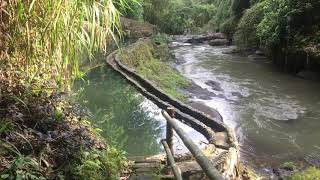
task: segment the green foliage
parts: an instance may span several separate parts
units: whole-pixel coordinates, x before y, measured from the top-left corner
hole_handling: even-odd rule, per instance
[[[152,37],[152,41],[156,44],[168,44],[169,42],[169,38],[167,34],[161,33],[159,33],[157,34]]]
[[[203,26],[208,23],[208,22],[216,12],[216,6],[210,2],[202,1],[184,1],[178,0],[172,1],[164,0],[166,1],[152,0],[144,0],[144,16],[145,20],[149,22],[158,26],[163,32],[171,34],[181,34],[187,29],[193,31],[197,30]]]
[[[5,119],[1,119],[3,120],[0,120],[0,135],[3,133],[5,133],[13,129],[14,125],[13,124],[10,120]]]
[[[281,165],[281,168],[292,171],[296,169],[296,164],[295,166],[294,162],[285,162],[285,163]]]
[[[1,179],[9,179],[7,180],[15,179],[19,180],[20,179],[42,180],[47,179],[40,173],[41,171],[41,167],[38,162],[31,158],[31,157],[19,155],[9,166],[5,171],[0,173],[0,174]]]
[[[5,24],[6,31],[4,32],[6,37],[3,43],[5,48],[1,48],[1,58],[5,60],[7,66],[14,69],[22,77],[25,84],[30,83],[33,89],[40,89],[44,87],[51,88],[55,82],[62,86],[69,85],[71,80],[82,75],[79,69],[81,58],[88,56],[92,60],[94,52],[106,49],[109,40],[117,34],[119,23],[118,21],[119,13],[112,1],[84,0],[65,0],[61,1],[33,0],[26,1],[18,0],[12,0],[4,7],[8,15],[0,20]],[[123,4],[126,0],[120,0]]]
[[[250,4],[250,0],[232,0],[232,6],[231,4],[232,14],[235,15],[239,15],[239,14],[241,15],[243,11],[247,9],[248,8]]]
[[[262,20],[258,26],[257,27],[257,33],[258,37],[262,40],[260,41],[267,46],[272,46],[280,43],[280,38],[282,38],[283,37],[286,30],[287,24],[288,26],[287,19],[290,10],[288,5],[288,1],[286,0],[265,0],[263,8],[264,12],[264,16]]]
[[[217,8],[218,10],[214,18],[215,18],[215,22],[217,27],[220,28],[220,25],[224,22],[231,17],[231,8],[232,0],[218,0],[217,3]]]
[[[148,40],[146,41],[139,41],[135,46],[123,51],[121,54],[121,58],[122,62],[131,67],[136,69],[137,72],[145,78],[152,81],[161,89],[173,97],[183,100],[185,100],[185,96],[178,92],[178,89],[189,85],[189,81],[185,79],[182,75],[172,69],[169,65],[164,62],[159,60],[154,57],[154,51],[157,51],[153,47],[152,42]]]
[[[287,178],[289,180],[316,180],[320,179],[320,170],[314,167],[311,167],[306,170],[302,172],[296,174],[291,177]]]
[[[259,47],[260,43],[259,39],[257,35],[257,27],[261,21],[263,17],[263,8],[264,4],[262,3],[258,3],[251,7],[250,9],[246,10],[243,16],[239,22],[234,37],[236,45],[241,48],[255,48]]]
[[[125,0],[127,1],[121,0],[113,0],[114,3],[118,10],[120,11],[121,15],[127,18],[138,20],[142,20],[143,18],[143,13],[142,0]]]
[[[102,179],[110,180],[114,180],[119,179],[120,174],[122,171],[126,162],[124,155],[125,154],[121,151],[116,150],[115,148],[110,147],[106,150],[98,150],[82,151],[80,154],[80,163],[74,167],[74,178],[78,179],[89,180],[104,180]]]
[[[142,64],[144,65],[137,68],[138,73],[140,74],[147,79],[151,80],[156,83],[156,85],[166,93],[172,96],[181,100],[186,100],[186,97],[178,91],[179,88],[188,86],[189,82],[182,76],[176,72],[168,65],[156,59],[152,58]]]
[[[224,33],[229,37],[233,37],[232,36],[234,33],[236,29],[237,23],[238,21],[236,17],[232,17],[228,19],[223,23],[222,23],[220,27],[220,31]]]

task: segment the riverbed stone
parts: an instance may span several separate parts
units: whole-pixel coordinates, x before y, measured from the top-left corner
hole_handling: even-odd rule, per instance
[[[243,98],[243,95],[239,92],[231,92],[232,96],[235,96],[239,98]]]
[[[214,90],[217,91],[223,91],[223,89],[221,87],[220,83],[216,82],[212,80],[210,80],[204,83],[209,86]]]
[[[252,54],[250,55],[248,55],[248,59],[253,60],[267,60],[267,57],[262,55]]]
[[[229,146],[228,141],[227,143],[228,139],[228,136],[226,132],[216,132],[214,136],[214,143],[217,147],[228,148]]]
[[[193,43],[191,44],[200,43],[204,43],[212,40],[219,39],[226,39],[226,36],[222,33],[211,33],[209,34],[205,34],[193,36],[193,37],[185,41],[187,43]]]
[[[210,41],[209,40],[209,45],[214,46],[227,46],[229,42],[227,39],[215,39]]]
[[[257,55],[262,56],[266,55],[260,50],[256,50],[255,53]]]
[[[193,102],[192,101],[189,105],[193,108],[198,110],[210,116],[214,119],[218,121],[223,122],[223,119],[219,112],[217,110],[206,105],[203,102],[197,101]]]
[[[208,89],[205,89],[199,86],[194,83],[191,84],[193,85],[191,85],[185,89],[183,90],[185,91],[190,94],[190,95],[203,100],[210,100],[211,98],[216,96],[216,94],[207,90]]]

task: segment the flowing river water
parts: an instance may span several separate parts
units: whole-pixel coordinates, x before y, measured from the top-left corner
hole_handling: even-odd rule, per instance
[[[212,47],[208,45],[193,45],[174,42],[172,50],[176,61],[173,65],[178,71],[198,85],[217,95],[201,99],[191,96],[190,101],[199,101],[210,107],[218,110],[222,116],[225,123],[236,131],[241,148],[241,159],[250,165],[260,169],[266,167],[276,166],[289,160],[298,160],[305,159],[309,160],[320,159],[320,124],[319,120],[320,110],[320,83],[301,79],[278,71],[269,60],[262,58],[255,59],[232,54],[225,54],[233,47]],[[93,70],[82,80],[75,83],[75,90],[78,95],[78,101],[87,108],[89,118],[94,125],[102,130],[101,135],[106,138],[108,142],[126,151],[128,156],[153,155],[164,152],[159,141],[165,136],[166,121],[162,116],[159,109],[151,102],[142,96],[132,87],[110,69],[106,67],[98,67]],[[205,138],[199,133],[184,125],[180,124],[201,148],[206,144]],[[182,155],[186,150],[176,137],[175,150]],[[220,87],[213,88],[210,83]]]
[[[212,47],[208,45],[193,45],[175,42],[173,52],[177,62],[176,69],[186,77],[192,80],[198,85],[215,93],[216,96],[206,99],[198,99],[194,97],[190,100],[200,101],[209,106],[218,110],[223,117],[225,123],[236,131],[241,149],[241,153],[242,159],[251,165],[258,167],[268,167],[277,166],[281,163],[293,160],[305,160],[312,161],[320,159],[320,121],[319,117],[320,113],[320,83],[301,79],[291,75],[278,71],[276,67],[267,59],[262,57],[256,58],[227,53],[231,51],[233,47]],[[213,83],[220,88],[210,86]]]

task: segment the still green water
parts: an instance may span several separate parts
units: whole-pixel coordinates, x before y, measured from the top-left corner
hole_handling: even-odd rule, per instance
[[[119,75],[114,73],[111,69],[103,66],[94,69],[82,80],[77,81],[75,84],[75,91],[78,95],[78,102],[84,107],[86,107],[89,113],[91,123],[96,127],[102,130],[101,134],[108,142],[117,147],[126,151],[129,156],[142,155],[153,155],[161,152],[161,145],[158,143],[163,133],[163,122],[143,105],[146,100],[132,87],[124,80]]]

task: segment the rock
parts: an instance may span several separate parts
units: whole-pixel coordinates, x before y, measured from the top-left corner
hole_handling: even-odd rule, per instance
[[[266,55],[260,50],[256,50],[255,53],[257,55],[262,56]]]
[[[202,88],[199,86],[193,83],[192,85],[185,89],[184,90],[191,95],[196,97],[197,98],[204,100],[210,100],[211,98],[216,96],[216,94],[207,90],[207,89]]]
[[[250,54],[252,55],[248,55],[248,59],[255,60],[265,60],[268,58],[262,55]]]
[[[179,168],[181,172],[182,176],[184,180],[196,180],[205,179],[205,175],[202,170],[198,163],[195,161],[188,161],[190,162],[177,163],[177,165]]]
[[[185,41],[187,43],[203,43],[211,40],[220,39],[226,39],[226,36],[222,33],[215,33],[211,34],[207,34],[194,36],[192,38]]]
[[[121,16],[120,20],[123,31],[126,32],[126,36],[127,36],[130,38],[137,39],[145,37],[150,37],[156,33],[158,32],[157,27],[149,23],[145,22],[138,21],[122,17]]]
[[[273,173],[280,179],[286,179],[288,177],[293,175],[294,173],[294,171],[290,171],[280,168],[275,168],[277,169],[273,169]]]
[[[239,98],[243,98],[243,95],[241,93],[237,92],[231,92],[232,96],[235,96]]]
[[[221,33],[215,33],[211,35],[214,37],[216,38],[214,39],[226,39],[227,38],[225,34]]]
[[[214,90],[217,91],[223,91],[223,90],[220,85],[220,83],[219,83],[211,80],[204,83],[209,86]]]
[[[226,39],[216,39],[209,41],[209,45],[214,46],[225,46],[229,44],[229,41]]]
[[[208,115],[214,119],[218,121],[223,122],[223,119],[219,112],[215,109],[208,106],[201,102],[197,101],[190,103],[189,105],[195,109],[196,109]]]
[[[228,140],[228,136],[226,132],[216,132],[214,138],[214,145],[217,147],[226,149],[229,148]]]
[[[320,159],[310,159],[312,160],[307,160],[308,163],[313,166],[317,168],[320,168]]]
[[[224,99],[226,99],[226,97],[222,94],[218,94],[216,97]]]
[[[294,171],[292,170],[296,169],[296,167],[294,163],[292,162],[287,162],[285,163],[280,166],[282,170],[283,169],[289,171]]]
[[[303,71],[302,71],[298,73],[297,74],[298,77],[308,80],[313,80],[318,81],[320,80],[320,76],[319,73],[307,70]]]

